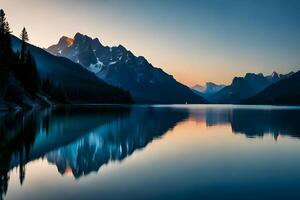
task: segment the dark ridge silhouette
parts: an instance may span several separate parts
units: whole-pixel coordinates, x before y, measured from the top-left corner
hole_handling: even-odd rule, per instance
[[[287,105],[300,105],[300,71],[298,71],[298,72],[289,77],[271,85],[259,93],[249,98],[242,101],[242,103],[247,104],[266,104]]]
[[[245,77],[235,77],[232,82],[231,85],[225,87],[218,92],[208,98],[213,102],[218,103],[233,104],[237,104],[241,103],[241,100],[248,98],[260,92],[272,84],[284,79],[292,75],[294,73],[292,72],[284,75],[280,74],[280,75],[275,72],[273,72],[273,74],[268,76],[264,76],[263,74],[246,73]]]

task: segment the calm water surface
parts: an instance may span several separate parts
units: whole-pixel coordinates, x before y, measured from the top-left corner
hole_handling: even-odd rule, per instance
[[[244,106],[223,106],[213,105],[205,106],[190,106],[91,106],[61,107],[22,114],[11,114],[0,117],[0,199],[14,200],[25,199],[71,199],[131,199],[243,199],[300,199],[300,107]]]

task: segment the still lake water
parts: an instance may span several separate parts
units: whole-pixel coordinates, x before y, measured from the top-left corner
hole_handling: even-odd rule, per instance
[[[59,199],[105,199],[144,199],[256,199],[300,199],[300,107],[207,105],[209,106],[195,105],[193,106],[95,106],[60,107],[23,114],[12,114],[0,117],[0,198],[8,200]]]

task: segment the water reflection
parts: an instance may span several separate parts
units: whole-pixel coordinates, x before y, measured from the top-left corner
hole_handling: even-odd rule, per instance
[[[9,178],[9,171],[15,167],[19,167],[19,175],[20,183],[23,183],[25,176],[25,164],[31,161],[45,156],[49,152],[68,144],[74,141],[83,135],[88,133],[97,127],[101,126],[119,117],[123,117],[128,112],[128,108],[102,108],[80,107],[72,108],[61,107],[53,109],[49,109],[42,111],[33,111],[26,113],[10,114],[0,120],[0,128],[1,132],[0,136],[1,140],[0,149],[1,154],[0,159],[0,190],[1,194],[5,194],[7,190]]]
[[[36,116],[32,112],[24,114],[15,114],[9,115],[1,120],[0,128],[1,132],[0,137],[1,144],[0,145],[0,150],[1,154],[0,161],[0,193],[5,194],[8,188],[9,175],[9,171],[11,168],[10,164],[13,159],[18,159],[19,166],[19,175],[20,183],[22,184],[24,180],[25,174],[25,168],[24,166],[26,161],[29,157],[29,153],[35,139],[37,132]]]
[[[120,161],[132,154],[135,150],[143,148],[155,138],[162,136],[166,132],[174,127],[179,122],[188,118],[188,112],[175,113],[172,109],[161,109],[137,107],[131,109],[129,114],[125,117],[114,120],[102,126],[98,127],[75,142],[51,152],[49,152],[46,156],[49,162],[56,164],[58,171],[62,174],[69,172],[71,172],[76,179],[91,172],[98,171],[101,166],[111,161]]]
[[[7,191],[11,170],[18,167],[20,184],[24,181],[27,163],[40,158],[46,158],[49,163],[55,164],[60,175],[71,174],[76,180],[93,172],[98,172],[103,165],[113,161],[121,161],[132,154],[137,150],[143,148],[153,140],[162,136],[169,130],[174,128],[179,123],[188,120],[205,123],[208,128],[220,125],[231,126],[232,132],[238,134],[243,134],[248,137],[262,137],[266,134],[272,134],[276,140],[279,135],[285,135],[300,138],[300,125],[298,121],[300,117],[299,109],[258,108],[238,107],[175,107],[137,106],[133,107],[119,106],[78,106],[76,107],[60,107],[39,111],[7,115],[0,119],[0,194],[0,199],[4,197]]]
[[[219,109],[213,108],[208,109],[198,108],[190,110],[190,116],[193,120],[198,121],[205,122],[208,127],[212,126],[223,125],[229,124],[232,128],[232,132],[239,134],[245,134],[248,138],[258,137],[262,137],[266,134],[272,134],[275,139],[280,135],[285,135],[300,138],[300,126],[299,122],[300,116],[300,112],[299,108],[291,109],[289,108],[287,109],[283,107],[274,107],[273,109],[261,107],[260,109],[256,108],[256,109],[244,107],[240,108],[239,106],[231,108],[223,108]]]
[[[62,174],[71,171],[74,177],[78,178],[83,175],[86,175],[93,171],[98,171],[102,165],[114,160],[122,160],[131,154],[136,150],[144,147],[155,138],[161,136],[167,131],[175,126],[178,122],[188,118],[188,112],[173,113],[173,109],[160,109],[139,107],[133,108],[120,106],[116,107],[94,107],[82,106],[80,107],[61,107],[40,112],[32,112],[24,114],[10,115],[2,119],[0,124],[1,130],[0,161],[1,175],[0,185],[2,194],[6,194],[9,178],[9,171],[15,167],[19,166],[20,183],[23,183],[25,176],[25,164],[31,161],[39,158],[46,157],[48,161],[57,165],[58,171]]]

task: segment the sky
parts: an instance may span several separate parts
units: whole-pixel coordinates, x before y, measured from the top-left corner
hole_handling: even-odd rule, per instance
[[[168,73],[173,75],[177,80],[189,86],[210,82],[229,84],[234,76],[243,76],[248,72],[270,74],[274,71],[281,73],[300,70],[300,0],[0,0],[0,7],[5,11],[13,33],[18,36],[24,26],[28,29],[31,43],[44,48],[57,43],[62,35],[72,37],[78,32],[94,37],[98,37],[102,44],[112,46],[121,44],[138,56],[143,56],[155,66],[161,68]]]

